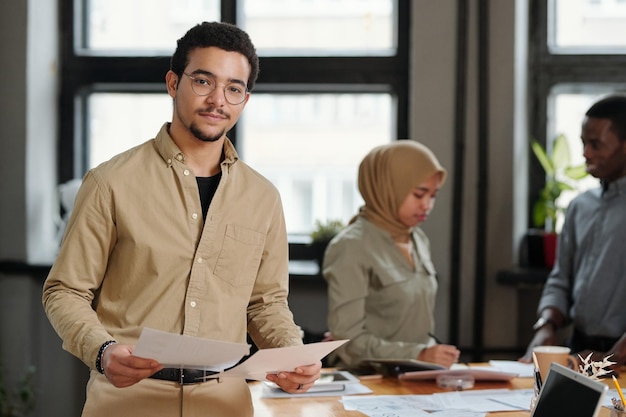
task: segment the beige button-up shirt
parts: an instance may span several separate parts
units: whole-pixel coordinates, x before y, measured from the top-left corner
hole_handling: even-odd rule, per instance
[[[126,344],[135,344],[144,325],[173,333],[234,342],[245,342],[247,330],[259,348],[288,346],[303,343],[287,304],[288,284],[288,247],[283,212],[279,194],[272,184],[240,160],[231,142],[225,140],[221,179],[204,222],[195,174],[185,163],[185,157],[169,136],[166,123],[156,137],[105,162],[85,175],[57,258],[44,285],[43,304],[50,321],[62,339],[64,348],[93,368],[99,347],[107,340],[113,339]]]

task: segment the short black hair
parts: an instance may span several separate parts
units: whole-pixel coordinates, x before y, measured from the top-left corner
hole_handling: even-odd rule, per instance
[[[592,105],[585,114],[587,117],[607,119],[611,120],[611,129],[621,141],[626,141],[626,95],[622,94],[612,94],[601,99]]]
[[[248,34],[238,27],[230,23],[218,22],[202,22],[188,30],[184,36],[177,41],[177,47],[170,61],[170,70],[177,74],[180,78],[189,61],[189,53],[196,48],[215,47],[228,51],[237,52],[245,56],[249,61],[251,68],[250,74],[246,86],[249,92],[252,90],[258,77],[259,71],[259,60],[254,46]]]

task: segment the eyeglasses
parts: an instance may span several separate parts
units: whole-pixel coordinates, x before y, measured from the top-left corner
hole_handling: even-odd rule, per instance
[[[191,83],[192,89],[197,96],[207,96],[217,89],[217,82],[214,76],[208,75],[197,75],[193,76],[186,73],[182,73],[191,79]],[[233,105],[241,104],[247,96],[248,90],[240,84],[236,83],[229,83],[224,86],[224,95],[227,102]]]

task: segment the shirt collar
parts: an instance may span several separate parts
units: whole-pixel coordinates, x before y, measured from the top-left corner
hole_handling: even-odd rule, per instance
[[[175,143],[169,134],[168,130],[170,123],[164,123],[157,135],[155,139],[155,144],[160,155],[166,163],[169,168],[175,160],[185,163],[185,156]],[[221,164],[225,166],[229,166],[235,163],[239,158],[232,142],[227,138],[225,138],[223,149],[224,159]]]
[[[626,176],[618,179],[609,183],[602,182],[602,198],[609,198],[626,193]]]

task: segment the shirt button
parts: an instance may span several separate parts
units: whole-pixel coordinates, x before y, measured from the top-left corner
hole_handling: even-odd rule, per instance
[[[203,263],[204,261],[205,260],[201,257],[200,256],[197,260],[198,263]]]
[[[184,157],[180,154],[177,154],[176,157],[177,160],[181,161],[183,158]]]
[[[172,160],[168,158],[167,161],[168,165],[171,165],[172,161]]]
[[[186,177],[187,176],[190,174],[190,171],[186,169],[183,171],[183,173]]]
[[[193,220],[194,218],[194,220],[198,218],[198,214],[196,213],[192,213],[192,214],[191,216]]]
[[[196,302],[195,301],[191,301],[190,306],[195,308],[196,306]]]

